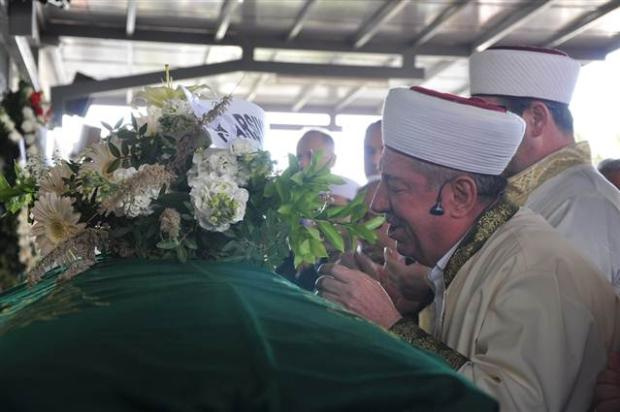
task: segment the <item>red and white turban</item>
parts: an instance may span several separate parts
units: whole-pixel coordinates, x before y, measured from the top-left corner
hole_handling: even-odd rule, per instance
[[[537,98],[569,104],[576,84],[581,64],[564,53],[558,50],[527,47],[497,47],[473,54],[470,58],[469,70],[471,95],[488,95]]]
[[[447,167],[468,172],[500,176],[515,153],[522,139],[525,129],[525,123],[519,116],[507,111],[504,107],[485,103],[481,99],[472,98],[468,99],[453,95],[441,93],[419,87],[414,87],[410,89],[400,88],[391,89],[386,98],[383,110],[383,137],[385,146],[412,157]]]

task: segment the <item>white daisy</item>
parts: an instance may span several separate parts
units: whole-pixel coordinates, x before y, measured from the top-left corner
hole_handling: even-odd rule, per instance
[[[89,146],[86,150],[85,155],[91,159],[90,162],[85,162],[81,167],[81,172],[88,173],[96,173],[109,180],[113,176],[108,171],[110,166],[116,159],[110,151],[107,143],[99,143]]]
[[[44,257],[60,243],[72,237],[82,231],[86,227],[86,223],[78,223],[81,216],[79,213],[74,211],[71,198],[61,197],[54,193],[42,193],[36,201],[32,211],[33,217],[35,222],[32,228],[32,233],[36,239],[36,244]]]
[[[70,178],[72,172],[65,162],[60,162],[45,173],[40,182],[40,191],[43,193],[47,192],[50,193],[55,193],[60,196],[64,194],[67,190],[64,180]]]

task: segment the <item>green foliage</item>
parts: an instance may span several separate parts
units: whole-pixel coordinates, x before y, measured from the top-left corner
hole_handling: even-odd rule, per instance
[[[7,179],[0,173],[0,203],[2,203],[7,213],[16,214],[24,207],[28,207],[33,203],[37,188],[35,179],[25,174],[23,170],[16,164],[14,169],[15,183],[14,185],[10,185]]]
[[[296,267],[306,263],[312,264],[324,257],[328,257],[328,251],[325,246],[325,242],[337,251],[342,252],[355,246],[359,238],[371,243],[376,242],[376,235],[373,230],[383,223],[383,217],[378,217],[366,223],[360,223],[367,211],[363,194],[358,195],[352,202],[345,206],[331,206],[327,204],[324,194],[328,192],[331,184],[342,184],[342,179],[331,174],[327,166],[320,167],[320,156],[315,156],[307,168],[302,170],[295,156],[289,155],[289,168],[269,183],[264,194],[266,198],[271,200],[281,218],[286,224],[288,243],[295,256],[294,263]]]
[[[223,227],[236,220],[236,200],[225,193],[213,192],[200,199],[199,212],[194,208],[196,184],[188,185],[188,173],[195,150],[210,147],[210,138],[201,128],[203,119],[192,118],[193,113],[164,113],[158,120],[159,130],[150,134],[146,123],[141,125],[133,115],[129,123],[102,124],[110,133],[92,157],[66,163],[70,173],[68,178],[63,177],[63,196],[70,198],[73,210],[87,228],[106,231],[106,244],[97,246],[103,253],[114,256],[153,259],[193,259],[246,261],[275,270],[293,250],[296,266],[315,262],[331,253],[346,251],[354,247],[358,238],[372,243],[376,238],[374,231],[383,221],[381,217],[363,223],[367,211],[361,194],[347,206],[328,205],[328,193],[331,185],[343,183],[342,179],[330,174],[326,166],[320,167],[320,156],[314,157],[307,169],[302,169],[294,156],[290,156],[290,166],[280,175],[273,175],[273,163],[267,151],[248,152],[242,144],[228,154],[236,159],[237,175],[224,177],[234,180],[236,193],[244,194],[240,187],[248,191],[249,195],[242,221],[232,224],[225,232],[209,231],[200,226],[198,218],[210,212],[210,219],[221,215]],[[38,182],[16,168],[14,183],[0,175],[0,201],[10,213],[32,206],[38,195]],[[220,178],[206,171],[202,178],[207,189]],[[150,92],[164,105],[169,91],[158,89]],[[111,176],[116,170],[130,168],[137,171],[124,171],[125,180]],[[138,213],[130,213],[121,207],[134,207],[138,203]],[[139,175],[145,169],[152,170],[155,175]],[[147,195],[140,191],[141,185],[145,186]],[[141,207],[138,198],[147,204]],[[84,166],[96,160],[94,165]]]

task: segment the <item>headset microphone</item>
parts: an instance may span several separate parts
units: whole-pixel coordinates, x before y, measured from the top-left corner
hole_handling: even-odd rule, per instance
[[[449,179],[442,184],[438,192],[436,203],[430,208],[429,213],[434,216],[441,216],[444,214],[444,210],[442,205],[441,202],[442,193],[443,189],[447,183],[448,183],[453,179]]]

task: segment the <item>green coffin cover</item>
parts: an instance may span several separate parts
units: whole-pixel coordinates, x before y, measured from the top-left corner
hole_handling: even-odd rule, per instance
[[[195,261],[184,263],[126,260],[106,260],[69,282],[56,284],[57,272],[49,273],[36,287],[19,286],[0,295],[0,411],[336,411],[345,410],[486,411],[497,410],[496,402],[482,393],[432,355],[415,349],[389,333],[293,285],[276,275],[247,265]]]

